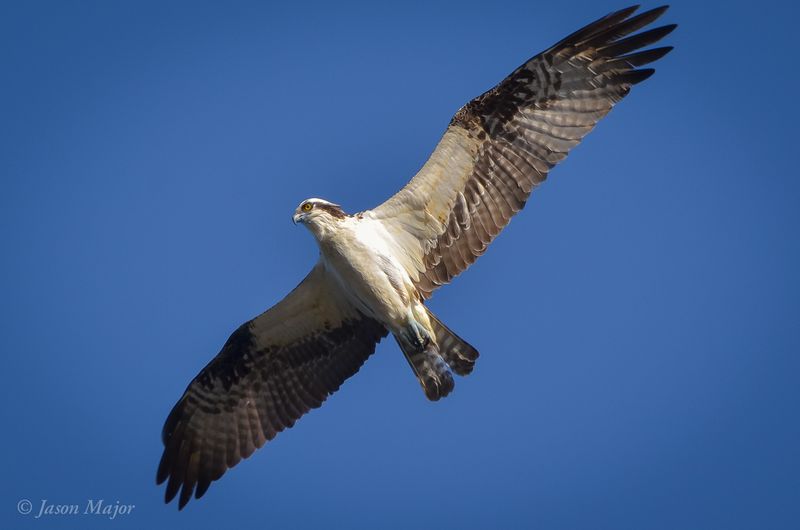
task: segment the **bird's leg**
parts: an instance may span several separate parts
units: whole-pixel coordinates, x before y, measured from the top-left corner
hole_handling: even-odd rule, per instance
[[[409,311],[407,322],[394,334],[400,347],[417,377],[428,399],[434,401],[446,396],[454,389],[453,377],[447,364],[440,355],[436,341],[432,333],[427,326],[416,318],[413,312]]]
[[[398,334],[406,343],[411,345],[416,351],[424,351],[431,341],[430,334],[414,319],[410,317],[408,325],[401,329]]]

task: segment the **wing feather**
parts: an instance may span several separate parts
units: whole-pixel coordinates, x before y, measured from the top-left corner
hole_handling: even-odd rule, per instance
[[[322,266],[318,264],[298,287],[274,307],[238,328],[227,341],[220,352],[193,380],[166,420],[162,434],[164,449],[157,476],[157,483],[167,482],[165,498],[168,503],[180,492],[179,509],[194,495],[198,499],[206,492],[211,482],[217,480],[229,469],[294,423],[309,410],[318,407],[352,375],[375,350],[376,345],[387,332],[382,324],[363,315],[348,303],[329,279]]]
[[[515,214],[523,208],[532,190],[545,180],[550,170],[564,158],[633,86],[653,74],[652,68],[636,69],[661,58],[673,48],[666,47],[637,51],[660,40],[674,29],[674,24],[634,33],[658,19],[667,10],[664,6],[632,16],[636,10],[634,6],[610,14],[584,27],[522,65],[495,87],[471,101],[457,112],[429,160],[412,180],[389,200],[366,214],[382,221],[397,243],[399,254],[407,256],[408,270],[422,296],[428,298],[438,286],[448,283],[475,261]]]

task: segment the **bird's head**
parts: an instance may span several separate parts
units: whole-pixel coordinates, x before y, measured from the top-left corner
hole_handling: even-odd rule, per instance
[[[319,239],[332,230],[334,230],[339,222],[347,217],[347,215],[340,206],[319,198],[310,198],[301,202],[295,211],[292,219],[295,224],[300,223],[304,225]]]

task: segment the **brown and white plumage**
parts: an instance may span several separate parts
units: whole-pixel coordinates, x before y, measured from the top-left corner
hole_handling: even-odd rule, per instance
[[[348,378],[357,372],[387,332],[382,324],[361,314],[336,291],[319,263],[300,284],[279,303],[261,315],[239,327],[226,342],[221,351],[190,384],[166,420],[162,433],[165,448],[158,470],[158,484],[168,479],[166,497],[169,502],[181,489],[179,506],[184,506],[194,492],[198,498],[204,494],[210,483],[281,431],[294,425],[295,421],[311,409],[319,407]]]
[[[427,163],[401,191],[373,210],[350,216],[337,205],[318,199],[308,199],[297,208],[293,219],[309,229],[320,247],[320,260],[301,284],[274,307],[234,331],[217,356],[195,378],[167,418],[162,435],[165,448],[158,471],[157,483],[167,481],[166,502],[180,493],[179,507],[204,494],[210,483],[336,391],[345,379],[355,374],[383,337],[392,332],[429,399],[436,400],[450,394],[454,385],[451,370],[462,376],[471,372],[479,352],[445,326],[422,304],[440,286],[448,283],[477,259],[558,162],[638,83],[650,76],[654,70],[641,67],[664,56],[671,47],[637,51],[669,34],[674,24],[636,33],[662,15],[666,6],[634,16],[635,6],[611,14],[583,28],[520,66],[498,85],[459,109]]]
[[[414,253],[408,261],[418,274],[417,287],[426,299],[438,287],[449,282],[476,260],[515,214],[523,208],[532,190],[545,180],[551,168],[563,159],[613,106],[629,92],[631,86],[648,78],[655,70],[636,68],[661,58],[673,48],[665,47],[635,53],[638,49],[656,42],[674,29],[672,24],[629,36],[658,18],[668,8],[662,7],[632,17],[635,6],[611,14],[574,33],[522,65],[496,86],[468,103],[457,112],[436,149],[426,164],[402,190],[373,211],[374,216],[395,229],[407,252]]]

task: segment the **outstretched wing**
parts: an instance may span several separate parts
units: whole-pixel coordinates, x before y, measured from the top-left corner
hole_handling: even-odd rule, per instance
[[[648,78],[655,70],[637,68],[659,59],[673,48],[667,47],[635,51],[658,41],[674,29],[676,25],[669,25],[630,35],[656,20],[668,8],[662,7],[631,17],[637,7],[631,7],[611,14],[581,29],[519,67],[498,85],[470,102],[457,112],[433,154],[416,176],[398,193],[368,214],[382,221],[400,247],[408,269],[422,295],[427,298],[438,287],[449,282],[477,259],[516,212],[523,208],[532,190],[546,178],[550,169],[564,158],[611,108],[629,92],[631,86]]]
[[[343,298],[337,287],[331,283],[323,267],[319,263],[295,289],[274,307],[238,328],[227,341],[220,352],[193,380],[166,420],[162,434],[165,449],[157,473],[158,485],[168,479],[165,500],[170,502],[181,489],[179,508],[183,507],[193,494],[200,499],[210,484],[281,431],[294,425],[295,421],[311,409],[317,407],[349,377],[356,373],[387,332],[382,324],[361,314]]]

